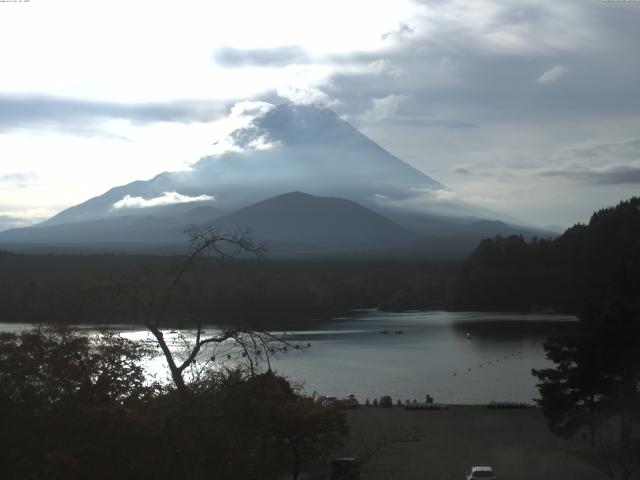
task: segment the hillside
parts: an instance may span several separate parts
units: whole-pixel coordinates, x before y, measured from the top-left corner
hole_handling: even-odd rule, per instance
[[[553,240],[534,239],[528,242],[519,236],[501,237],[483,240],[463,265],[455,285],[453,303],[457,309],[506,310],[526,310],[539,308],[567,311],[575,311],[583,305],[596,299],[604,292],[614,276],[625,272],[637,275],[640,270],[640,198],[634,197],[615,206],[595,212],[587,225],[577,224]]]
[[[417,244],[420,236],[399,226],[385,217],[351,201],[339,198],[318,197],[299,192],[292,192],[259,202],[231,214],[220,217],[215,222],[227,230],[239,225],[251,227],[256,238],[270,243],[270,255],[286,252],[290,254],[300,253],[378,251],[398,249],[405,250]]]

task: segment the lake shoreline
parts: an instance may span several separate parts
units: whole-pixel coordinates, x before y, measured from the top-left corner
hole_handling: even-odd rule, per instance
[[[326,324],[351,319],[364,314],[394,315],[443,313],[448,314],[481,314],[489,316],[515,316],[519,319],[526,317],[545,317],[551,319],[541,321],[554,321],[550,318],[563,318],[567,321],[577,321],[576,313],[569,312],[558,312],[503,310],[498,309],[488,310],[465,310],[453,308],[401,310],[394,311],[375,308],[363,308],[361,309],[352,309],[330,315],[295,319],[280,316],[278,322],[269,319],[259,325],[240,322],[223,322],[201,324],[202,328],[212,329],[237,328],[252,328],[258,330],[283,330],[290,329],[303,330],[307,327],[314,328]],[[30,322],[23,319],[1,319],[0,324],[0,329],[3,324],[12,325],[21,325],[33,327],[54,327],[60,325],[90,329],[100,329],[147,330],[146,325],[141,322],[95,323],[88,322],[84,319],[80,321],[64,322]],[[163,321],[163,330],[195,330],[198,325],[193,323]]]
[[[530,402],[539,395],[530,371],[548,367],[543,346],[546,339],[561,327],[570,325],[576,318],[558,315],[534,314],[423,312],[397,314],[368,310],[360,310],[347,317],[338,317],[327,323],[308,325],[303,329],[271,332],[286,339],[290,346],[300,345],[306,348],[290,348],[270,359],[273,370],[288,378],[307,394],[327,395],[343,398],[352,393],[363,403],[386,394],[403,401],[424,400],[428,393],[441,403],[482,405],[494,401]],[[240,351],[224,351],[203,353],[202,362],[216,357],[215,368],[233,368],[244,361]],[[151,342],[155,341],[144,326],[134,325],[111,326],[110,331],[120,333],[129,340]],[[164,331],[166,340],[177,348],[195,331],[191,329],[181,330],[166,327]],[[161,357],[147,361],[148,372],[165,378],[167,371]],[[31,326],[26,324],[3,324],[0,330],[16,332]],[[92,335],[100,332],[96,325],[78,325],[81,333]],[[206,334],[217,334],[215,326],[204,326]]]

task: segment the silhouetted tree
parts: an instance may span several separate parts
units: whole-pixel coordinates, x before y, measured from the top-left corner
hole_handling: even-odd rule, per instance
[[[47,328],[0,334],[0,460],[3,478],[12,479],[36,478],[153,478],[157,472],[153,466],[160,464],[159,450],[148,450],[143,447],[162,440],[153,426],[146,423],[140,414],[160,391],[160,387],[146,379],[142,363],[152,352],[144,345],[110,334],[89,337],[65,328]]]
[[[234,232],[228,233],[212,225],[194,225],[186,231],[189,238],[190,252],[178,268],[169,272],[166,285],[161,291],[143,289],[142,294],[124,285],[114,287],[117,291],[131,299],[134,305],[143,315],[145,325],[154,337],[165,359],[176,389],[183,396],[187,396],[190,392],[184,377],[185,371],[195,363],[205,347],[209,345],[220,345],[231,341],[242,353],[253,374],[255,362],[263,358],[268,362],[271,354],[282,350],[286,344],[264,331],[235,327],[223,329],[215,334],[207,333],[203,330],[204,318],[192,313],[187,320],[187,324],[194,332],[192,344],[182,345],[182,358],[178,357],[165,338],[163,329],[184,321],[169,318],[172,313],[171,306],[179,289],[184,287],[187,295],[201,295],[195,270],[195,264],[202,256],[213,255],[225,259],[243,255],[263,256],[267,245],[256,242],[249,230],[238,229]],[[192,275],[191,285],[184,286],[187,275]],[[215,358],[210,356],[204,362],[214,362]],[[185,316],[185,312],[178,312],[177,315]],[[210,318],[208,323],[213,323]]]
[[[611,290],[602,301],[585,308],[579,316],[579,321],[575,330],[550,340],[545,346],[547,357],[556,364],[556,368],[532,371],[540,380],[539,386],[541,397],[539,402],[552,432],[565,436],[572,436],[581,428],[589,428],[591,448],[579,454],[611,478],[627,479],[640,464],[640,328],[640,283],[638,270],[634,268],[625,268],[616,275]]]
[[[584,426],[590,426],[592,443],[598,406],[601,398],[603,383],[599,366],[599,357],[596,339],[582,332],[571,332],[551,339],[545,343],[547,358],[555,363],[557,367],[533,371],[540,381],[538,385],[541,396],[538,402],[546,418],[550,431],[563,436],[571,436]]]

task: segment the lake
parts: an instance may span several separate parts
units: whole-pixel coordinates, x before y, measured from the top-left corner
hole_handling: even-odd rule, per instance
[[[577,320],[574,316],[541,314],[454,312],[430,312],[386,313],[373,310],[365,310],[324,322],[315,330],[288,331],[286,339],[293,344],[311,345],[300,350],[292,349],[272,360],[272,368],[292,381],[301,384],[306,392],[341,397],[354,393],[361,402],[384,395],[391,395],[394,399],[423,401],[427,393],[437,402],[457,404],[479,404],[494,401],[530,402],[538,396],[531,370],[552,365],[545,357],[542,343],[560,326]],[[150,339],[150,335],[137,327],[122,326],[116,329],[126,337],[138,340]],[[163,359],[159,357],[148,365],[157,375],[164,376]],[[180,344],[180,332],[166,333],[174,347]],[[237,355],[227,362],[226,353],[218,350],[216,356],[229,364],[235,363]],[[20,329],[25,325],[1,324],[0,330]],[[204,352],[208,359],[212,352]],[[91,332],[94,327],[84,327]]]
[[[274,363],[274,369],[294,380],[302,380],[307,390],[340,397],[353,392],[361,400],[387,394],[403,400],[417,398],[420,402],[428,393],[438,402],[462,404],[474,404],[492,401],[530,401],[538,395],[531,368],[543,368],[551,364],[545,359],[543,344],[546,338],[559,325],[576,319],[570,316],[441,312],[391,313],[368,311],[337,320],[326,330],[294,333],[293,337],[302,343],[310,342],[312,346],[303,352],[288,355]],[[388,334],[379,333],[386,330]]]

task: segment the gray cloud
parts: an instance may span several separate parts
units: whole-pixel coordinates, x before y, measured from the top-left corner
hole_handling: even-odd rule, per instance
[[[538,77],[536,81],[543,84],[549,84],[553,83],[557,81],[568,73],[568,69],[563,66],[559,65],[551,68]]]
[[[640,166],[615,166],[604,169],[598,169],[579,167],[572,169],[563,169],[549,170],[541,173],[542,176],[549,177],[561,177],[601,185],[614,185],[635,184],[640,183]]]
[[[34,182],[38,180],[38,176],[32,172],[15,172],[17,173],[0,174],[0,185],[7,187],[20,188],[25,188]]]
[[[6,215],[0,215],[0,232],[8,229],[20,226],[24,226],[20,219]]]
[[[511,181],[516,178],[524,179],[526,178],[539,180],[540,177],[560,178],[598,185],[632,185],[640,182],[640,139],[632,139],[627,141],[615,142],[605,142],[582,146],[561,149],[535,158],[531,157],[528,161],[505,162],[485,161],[481,163],[453,165],[451,172],[461,175],[471,175]]]
[[[131,103],[101,102],[40,95],[16,95],[0,94],[0,132],[24,128],[39,128],[83,132],[90,135],[99,133],[92,125],[98,124],[102,121],[110,119],[123,119],[140,124],[164,122],[190,123],[211,121],[226,113],[226,105],[209,101],[178,101],[158,103]]]
[[[636,138],[624,141],[612,142],[603,142],[563,149],[550,156],[547,163],[554,166],[541,169],[541,175],[547,177],[561,177],[601,185],[633,184],[640,182],[640,139]]]
[[[414,33],[375,51],[350,52],[331,59],[339,68],[326,92],[338,102],[335,109],[385,148],[457,191],[499,201],[495,208],[518,217],[527,212],[527,221],[568,224],[588,217],[592,211],[637,192],[637,171],[640,155],[633,142],[616,143],[613,139],[636,136],[640,118],[640,63],[634,62],[640,37],[640,8],[620,8],[620,4],[568,0],[561,5],[552,0],[528,1],[492,0],[490,9],[472,8],[462,0],[423,0],[423,15],[410,20]],[[407,96],[392,116],[382,119],[363,115],[371,109],[371,101],[393,95]],[[387,75],[390,67],[404,75]],[[592,146],[571,148],[589,141],[594,142]],[[556,182],[562,179],[566,181],[559,190]],[[454,167],[466,169],[470,176]],[[428,120],[445,119],[445,123]]]
[[[419,115],[399,113],[392,116],[377,118],[370,116],[370,110],[359,116],[345,118],[356,127],[370,126],[403,128],[410,129],[429,129],[433,128],[453,130],[463,130],[477,128],[476,124],[455,119],[444,118],[426,115]]]
[[[336,101],[334,109],[390,151],[454,188],[477,184],[478,196],[497,186],[510,192],[502,198],[505,209],[528,211],[546,223],[576,220],[576,212],[588,213],[624,193],[637,190],[636,166],[640,164],[640,156],[632,141],[617,145],[612,139],[636,135],[640,119],[640,63],[635,61],[640,40],[640,8],[609,2],[538,0],[492,0],[491,7],[473,6],[463,0],[414,0],[425,6],[421,14],[383,36],[389,40],[378,50],[347,53],[324,59],[337,72],[317,89]],[[7,111],[0,95],[0,133],[2,129],[51,126],[67,129],[69,124],[87,131],[85,124],[111,118],[126,118],[134,122],[171,121],[197,121],[208,116],[198,105],[181,103],[129,105],[101,103],[27,102]],[[235,68],[251,66],[278,67],[294,63],[314,62],[300,46],[287,46],[270,49],[247,49],[223,48],[213,53],[214,59],[223,66]],[[372,107],[372,100],[386,98],[392,95],[407,97],[391,115],[363,117]],[[557,214],[560,196],[576,203],[570,213]],[[560,194],[551,178],[575,179],[576,186],[567,185]],[[272,90],[259,98],[276,104],[283,100]],[[598,143],[589,147],[565,149],[588,140]],[[531,189],[512,195],[515,183],[520,190]],[[456,165],[473,174],[466,176]],[[217,106],[211,105],[212,116]]]
[[[549,13],[545,10],[544,5],[534,4],[519,3],[510,5],[506,8],[500,9],[493,19],[492,26],[499,27],[503,25],[525,25],[538,24],[544,21],[545,17]]]
[[[624,9],[632,21],[610,5],[568,0],[560,9],[554,1],[526,2],[494,1],[490,19],[472,24],[463,2],[442,0],[425,2],[429,6],[424,16],[412,20],[413,34],[379,51],[347,53],[332,60],[341,65],[359,65],[360,69],[343,69],[331,79],[331,95],[338,100],[347,115],[361,114],[368,109],[371,99],[396,94],[410,95],[412,101],[403,107],[404,114],[452,119],[474,124],[501,121],[530,121],[569,120],[613,116],[638,116],[640,112],[640,63],[629,61],[637,55],[635,48],[640,39],[637,23],[640,19],[640,9]],[[392,65],[394,70],[406,73],[400,76],[385,75],[384,69],[366,69],[374,62]]]
[[[301,64],[308,63],[309,59],[305,50],[298,46],[294,45],[288,45],[274,48],[254,49],[238,49],[231,47],[224,47],[214,52],[214,58],[217,63],[225,67],[236,68],[252,66],[265,67],[279,67],[294,64]]]
[[[584,159],[592,161],[600,161],[632,160],[640,161],[640,139],[633,139],[621,142],[606,142],[594,144],[586,147],[578,147],[570,149],[560,155],[572,159]]]
[[[382,39],[385,40],[396,37],[401,37],[404,35],[409,35],[414,33],[415,31],[413,28],[406,24],[401,23],[397,29],[383,33],[381,36]]]
[[[25,218],[17,216],[8,215],[0,214],[0,232],[6,230],[14,228],[18,228],[23,227],[37,223],[46,219],[46,217],[39,217]]]

